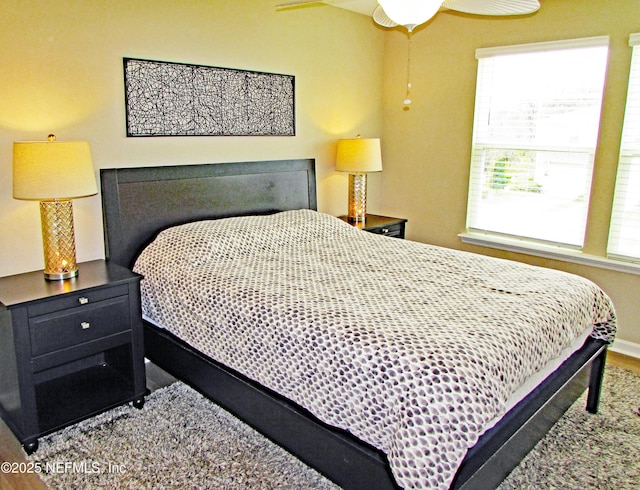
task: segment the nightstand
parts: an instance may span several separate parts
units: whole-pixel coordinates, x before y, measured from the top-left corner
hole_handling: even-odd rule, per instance
[[[142,408],[146,391],[143,334],[139,290],[140,276],[123,267],[100,260],[78,264],[78,277],[62,281],[45,281],[42,271],[9,276],[0,278],[0,414],[29,454],[37,449],[39,437],[124,403],[132,401],[137,408]]]
[[[366,214],[365,221],[356,223],[349,222],[347,216],[340,216],[339,218],[346,222],[363,230],[373,233],[404,239],[405,235],[405,226],[407,219],[382,216],[370,214]]]

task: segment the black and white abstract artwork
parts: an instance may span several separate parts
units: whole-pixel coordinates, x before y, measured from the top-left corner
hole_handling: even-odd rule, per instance
[[[295,136],[295,76],[196,65],[124,58],[124,68],[127,136]]]

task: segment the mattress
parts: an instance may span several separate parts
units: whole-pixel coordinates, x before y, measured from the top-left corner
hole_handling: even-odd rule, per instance
[[[303,406],[322,421],[345,430],[386,453],[396,482],[404,488],[447,488],[467,451],[484,431],[503,415],[524,382],[580,343],[584,334],[610,342],[615,334],[615,311],[607,295],[592,282],[574,275],[513,262],[366,233],[328,215],[306,210],[268,215],[198,222],[164,230],[141,254],[134,269],[144,276],[141,286],[143,314],[205,354]]]

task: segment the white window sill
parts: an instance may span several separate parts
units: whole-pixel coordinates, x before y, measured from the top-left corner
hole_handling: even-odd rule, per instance
[[[611,259],[594,255],[586,254],[580,251],[562,247],[535,243],[526,241],[470,232],[466,232],[458,235],[463,243],[530,255],[561,261],[601,268],[627,273],[640,275],[640,264]]]

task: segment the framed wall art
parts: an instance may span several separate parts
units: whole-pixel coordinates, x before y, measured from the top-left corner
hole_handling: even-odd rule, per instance
[[[159,136],[295,136],[295,76],[180,63],[124,58],[124,75],[127,137]]]

